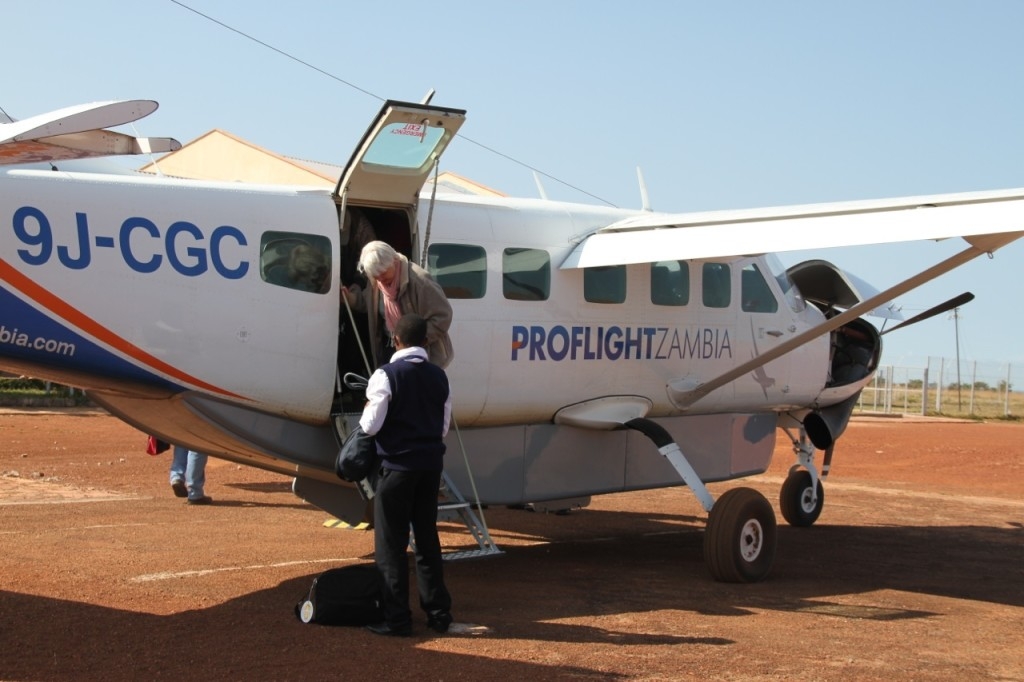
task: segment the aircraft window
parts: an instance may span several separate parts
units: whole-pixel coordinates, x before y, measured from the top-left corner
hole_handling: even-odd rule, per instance
[[[476,299],[483,298],[486,292],[486,276],[487,272],[486,253],[482,247],[470,245],[434,243],[428,247],[428,270],[444,291],[448,298],[457,299]]]
[[[550,256],[546,251],[526,248],[506,248],[503,253],[503,294],[506,299],[525,301],[543,301],[548,299],[550,292]]]
[[[418,171],[433,161],[433,152],[443,140],[445,129],[413,123],[392,123],[379,132],[363,157],[362,163],[368,166],[375,166],[379,168],[366,168],[380,172],[408,170],[413,169]]]
[[[689,269],[687,261],[664,261],[651,264],[650,285],[651,302],[656,305],[673,306],[683,306],[689,303]]]
[[[766,254],[764,258],[791,309],[795,312],[802,312],[806,307],[806,302],[803,298],[801,293],[789,276],[784,266],[777,256],[773,254]]]
[[[702,271],[702,300],[705,307],[714,308],[724,308],[729,307],[731,298],[731,270],[729,264],[717,263],[704,263]]]
[[[762,273],[755,263],[750,263],[744,267],[741,273],[741,307],[744,312],[752,312],[773,313],[778,311],[778,303]]]
[[[586,301],[597,303],[624,303],[626,295],[626,267],[621,265],[584,268],[584,296]]]
[[[260,273],[263,280],[275,285],[308,292],[325,293],[330,289],[331,259],[331,244],[327,237],[314,235],[274,231],[264,233],[261,239]]]

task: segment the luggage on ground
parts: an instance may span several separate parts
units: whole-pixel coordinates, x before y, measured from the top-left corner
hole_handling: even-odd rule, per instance
[[[315,578],[306,596],[296,604],[295,613],[302,622],[329,625],[349,625],[358,626],[382,622],[384,618],[381,602],[382,598],[382,578],[376,564],[355,564],[328,570]]]

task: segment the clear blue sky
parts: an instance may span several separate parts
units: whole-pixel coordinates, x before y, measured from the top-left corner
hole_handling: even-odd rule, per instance
[[[185,143],[217,127],[285,155],[343,164],[384,98],[418,100],[433,87],[435,104],[468,109],[468,120],[442,166],[513,195],[538,196],[529,165],[565,182],[543,179],[550,198],[588,203],[596,201],[572,186],[617,206],[640,207],[635,167],[642,167],[654,209],[680,212],[1024,187],[1024,126],[1022,100],[1024,2],[925,0],[838,2],[537,1],[370,2],[182,0],[184,4],[315,67],[306,66],[168,0],[3,1],[5,63],[0,104],[15,119],[78,103],[121,98],[155,98],[162,108],[136,125],[138,135],[173,136]],[[1023,240],[897,300],[908,317],[968,289],[978,297],[961,311],[959,338],[961,359],[1024,363],[1021,282],[1013,273],[1024,261]],[[962,240],[782,255],[788,265],[810,257],[828,258],[882,289],[961,249]],[[949,314],[886,337],[885,364],[923,366],[928,356],[955,357],[956,330]]]

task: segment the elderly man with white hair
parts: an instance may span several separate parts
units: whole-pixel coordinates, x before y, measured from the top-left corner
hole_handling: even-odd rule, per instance
[[[373,369],[389,361],[392,349],[391,335],[397,322],[404,314],[416,313],[427,321],[427,352],[431,363],[446,369],[453,358],[454,352],[448,332],[452,319],[452,308],[443,291],[426,270],[411,262],[387,243],[382,241],[372,241],[363,246],[358,268],[368,279],[368,286],[363,290],[357,283],[341,289],[351,309],[368,313],[369,336],[375,341],[371,345]]]

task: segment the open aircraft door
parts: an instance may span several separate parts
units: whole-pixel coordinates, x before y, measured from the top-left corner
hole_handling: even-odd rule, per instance
[[[388,243],[414,263],[420,263],[420,253],[417,222],[417,211],[421,189],[438,160],[465,120],[465,111],[390,100],[384,104],[345,167],[333,194],[338,207],[340,232],[340,279],[343,285],[367,284],[357,267],[362,248],[369,241],[380,240]],[[365,346],[359,340],[369,341],[370,335],[365,316],[346,314],[343,307],[338,355],[339,373],[337,391],[343,393],[342,378],[350,370],[367,377],[373,370]]]
[[[375,237],[389,242],[399,250],[418,262],[416,211],[420,191],[436,163],[465,120],[465,111],[447,108],[389,100],[385,102],[346,166],[334,191],[343,224],[343,244],[347,242],[351,228],[357,227],[348,210],[354,207],[369,209],[359,213],[373,225]],[[402,222],[407,231],[404,235],[399,234]]]

